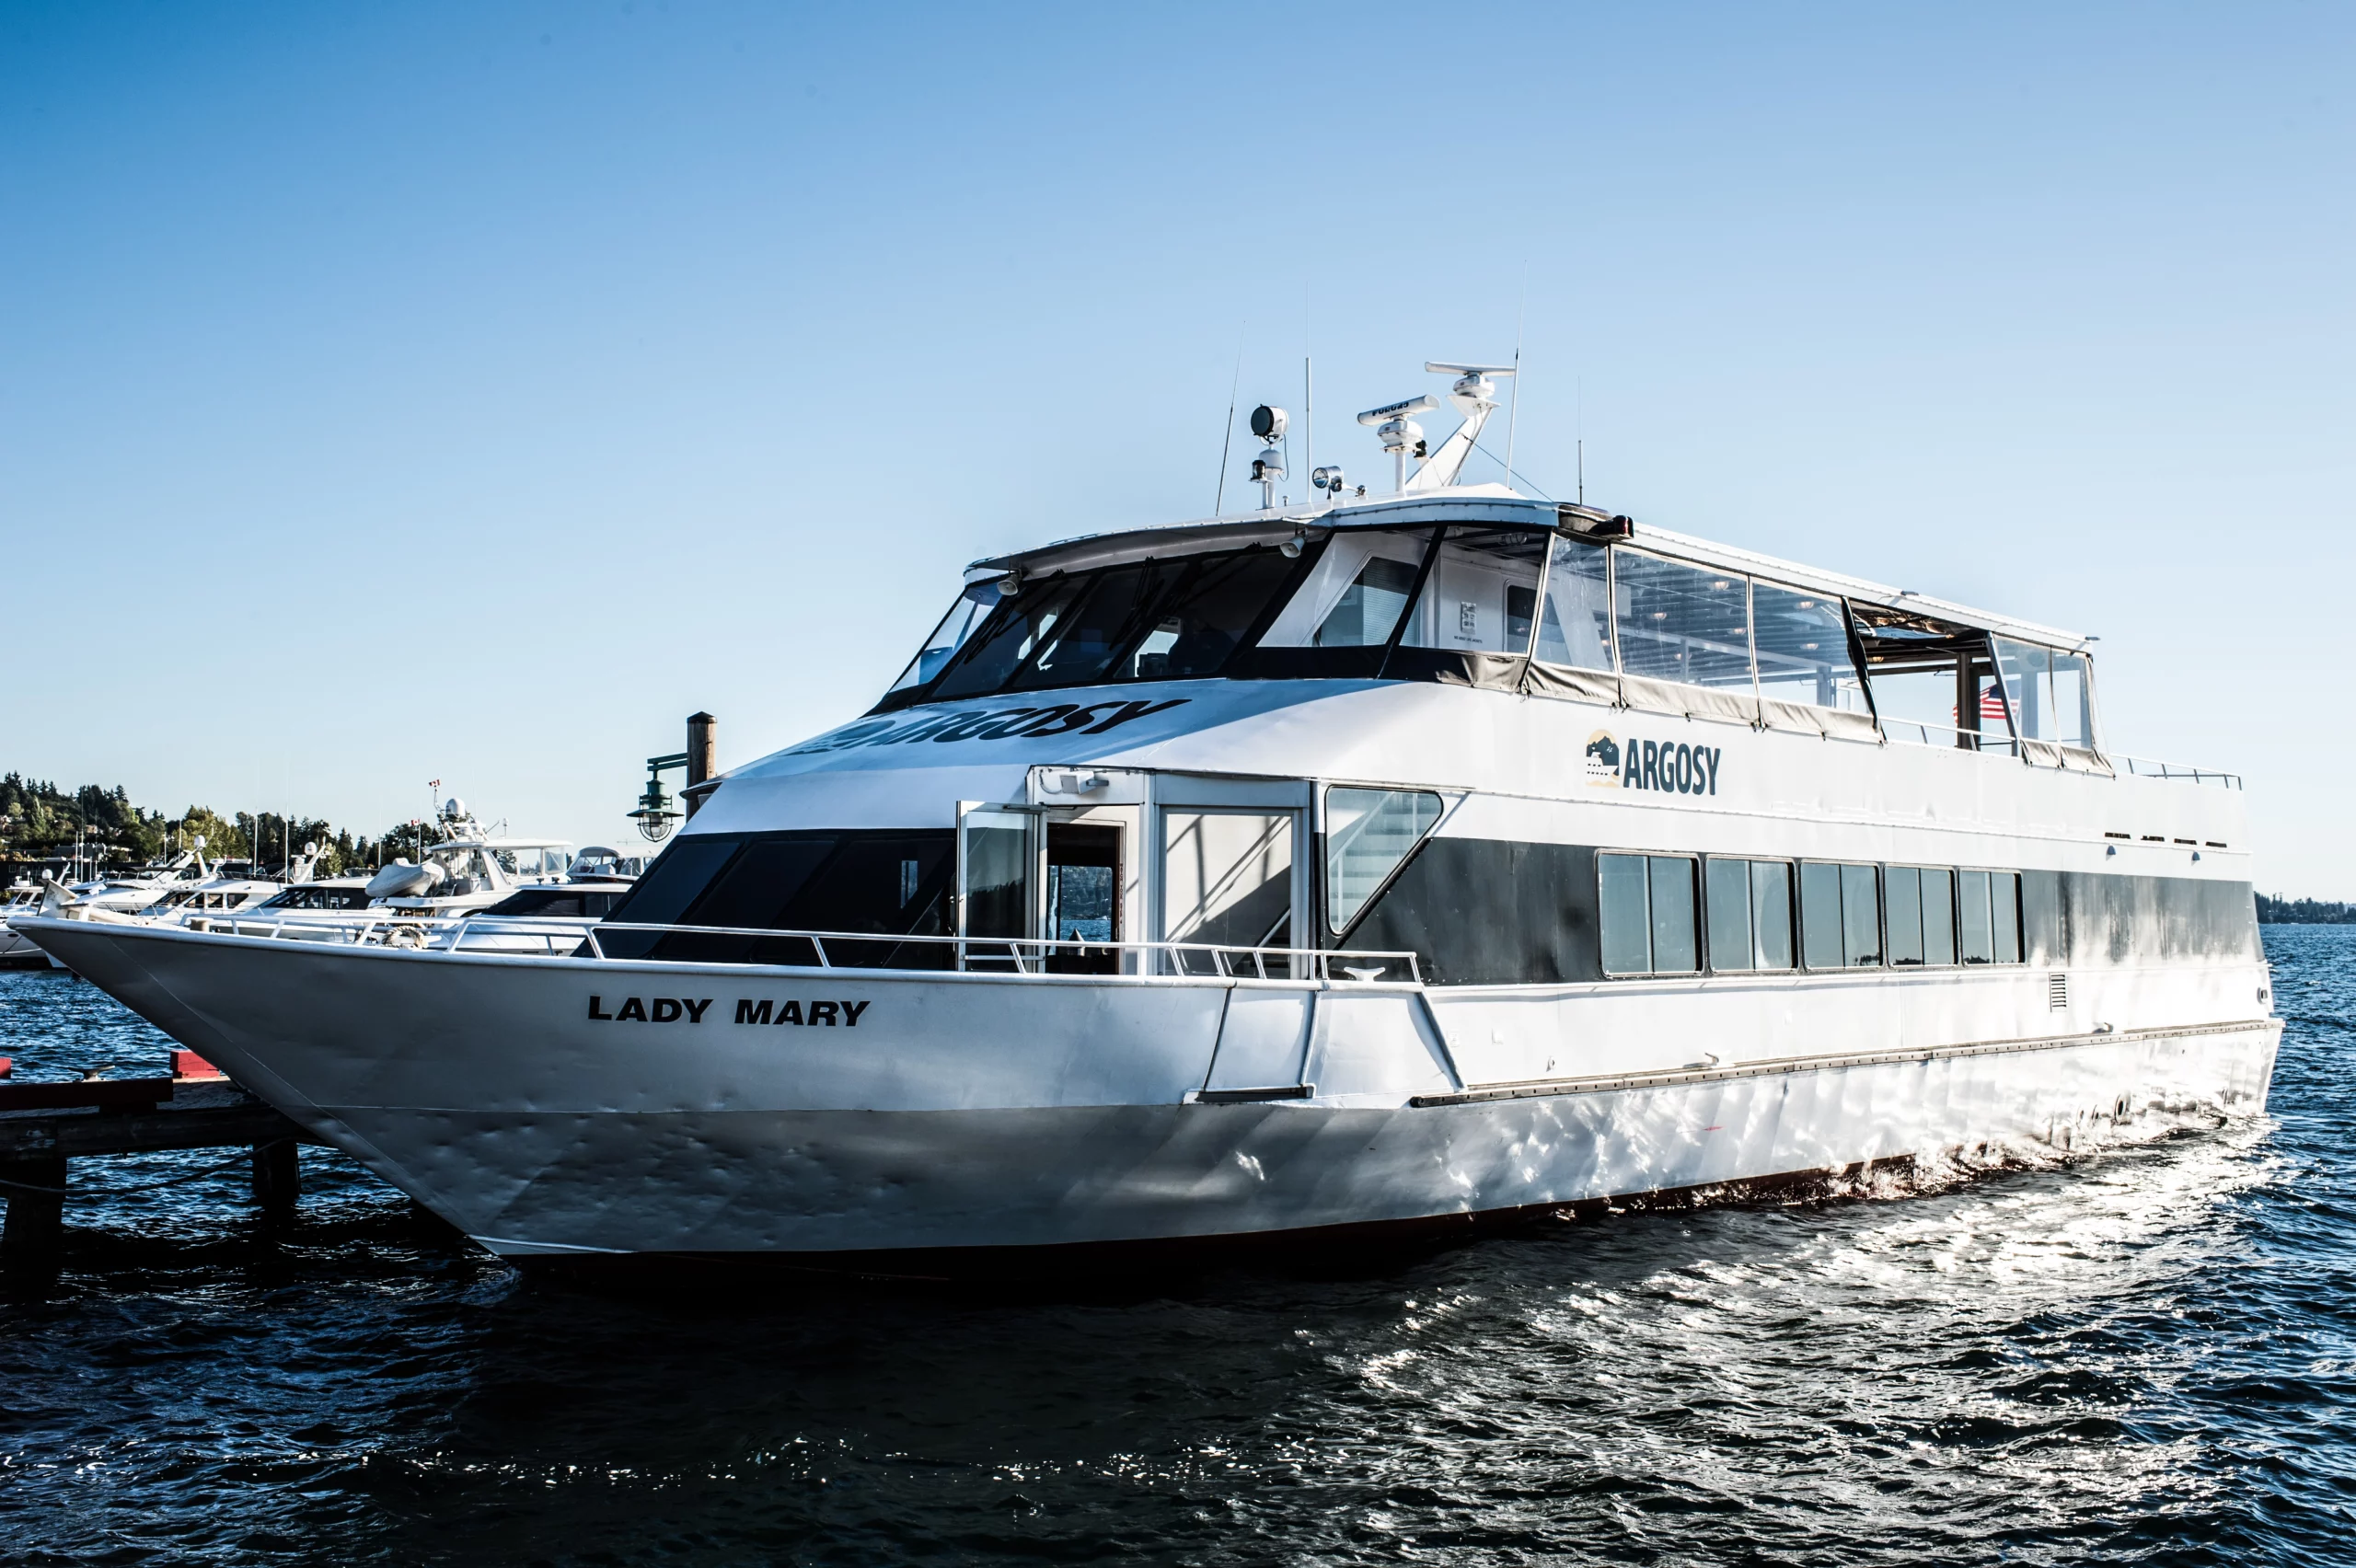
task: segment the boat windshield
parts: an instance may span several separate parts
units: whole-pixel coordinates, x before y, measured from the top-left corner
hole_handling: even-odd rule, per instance
[[[1002,597],[994,583],[965,591],[892,690],[933,700],[1107,682],[1207,676],[1220,674],[1303,564],[1270,545],[1172,559],[1152,559],[1048,575],[1024,583]]]

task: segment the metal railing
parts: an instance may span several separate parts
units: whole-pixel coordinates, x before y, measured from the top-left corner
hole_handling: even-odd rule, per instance
[[[2117,770],[2131,776],[2199,783],[2210,783],[2235,790],[2245,789],[2242,776],[2234,773],[2204,769],[2109,752],[2107,755]]]
[[[2011,734],[1974,731],[1928,721],[1883,716],[1878,721],[1885,738],[1892,742],[2014,755],[2019,748]]]
[[[695,962],[788,963],[770,957],[706,958],[693,953],[608,952],[606,942],[618,931],[648,934],[650,951],[664,938],[710,939],[704,948],[805,942],[814,963],[789,966],[1034,976],[1062,974],[1108,979],[1201,978],[1316,982],[1334,985],[1423,985],[1417,955],[1411,951],[1273,948],[1192,942],[1148,942],[828,931],[471,915],[430,921],[379,917],[362,922],[256,920],[229,916],[189,922],[191,928],[238,936],[445,951],[498,952],[620,963],[652,958]],[[941,964],[838,963],[845,951],[884,949],[888,959],[909,946],[941,953]]]
[[[2107,768],[2115,774],[2217,785],[2237,790],[2245,787],[2240,774],[2189,767],[2112,752],[2099,753],[2050,742],[2033,742],[2034,750],[2009,734],[1969,731],[1930,721],[1884,716],[1877,720],[1885,738],[1892,742],[2023,756],[2034,766],[2053,767],[2057,764],[2040,759],[2039,750],[2091,759],[2099,766],[2079,768],[2065,761],[2058,765],[2068,770],[2099,772]]]

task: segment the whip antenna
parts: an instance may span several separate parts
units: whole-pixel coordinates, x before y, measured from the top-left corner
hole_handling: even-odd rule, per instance
[[[1518,420],[1519,394],[1526,309],[1528,263],[1526,259],[1522,284],[1521,298],[1518,308],[1516,346],[1513,362],[1513,390],[1508,411],[1508,438],[1506,460],[1506,482],[1510,489],[1515,481],[1513,464]]]
[[[1248,319],[1239,332],[1239,346],[1230,389],[1230,402],[1227,412],[1221,459],[1213,516],[1218,515],[1223,505],[1224,478],[1230,453],[1234,412],[1240,381],[1240,368],[1248,325]]]

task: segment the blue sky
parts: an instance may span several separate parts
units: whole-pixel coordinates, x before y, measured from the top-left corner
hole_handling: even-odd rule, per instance
[[[861,710],[905,660],[972,556],[1080,531],[1207,513],[1239,341],[1243,399],[1297,402],[1303,351],[1318,361],[1318,460],[1374,478],[1383,465],[1354,409],[1438,386],[1424,358],[1505,358],[1526,322],[1519,467],[1566,495],[1585,435],[1588,499],[1670,526],[2102,635],[2105,719],[2116,748],[2246,773],[2268,889],[2356,898],[2356,849],[2340,829],[2356,761],[2343,686],[2356,568],[2356,246],[2351,240],[2356,11],[2327,6],[1457,7],[821,8],[636,0],[591,6],[14,5],[0,12],[0,519],[12,648],[0,690],[0,763],[68,781],[121,780],[145,804],[291,807],[373,828],[416,813],[433,777],[517,828],[613,839],[651,752],[675,749],[688,710],[722,716],[723,762],[742,762]]]

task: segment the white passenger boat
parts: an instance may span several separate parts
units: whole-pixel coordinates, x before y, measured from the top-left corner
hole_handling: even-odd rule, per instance
[[[27,936],[9,928],[6,922],[16,916],[36,916],[40,910],[43,890],[39,883],[19,882],[0,894],[0,969],[37,969],[53,967],[53,961]]]
[[[984,560],[904,674],[865,717],[724,776],[676,840],[572,956],[306,944],[251,937],[29,921],[84,974],[501,1255],[530,1260],[695,1254],[886,1271],[1029,1265],[1090,1246],[1120,1249],[1464,1227],[1612,1201],[1697,1196],[2143,1136],[2263,1108],[2279,1034],[2255,922],[2246,817],[2237,778],[2135,763],[2104,744],[2087,640],[2077,635],[1456,478],[1463,432],[1390,496],[1366,500],[1321,472],[1321,504],[1087,537]],[[1474,369],[1455,389],[1473,432],[1494,401]],[[1415,444],[1398,409],[1376,410],[1403,461]]]

